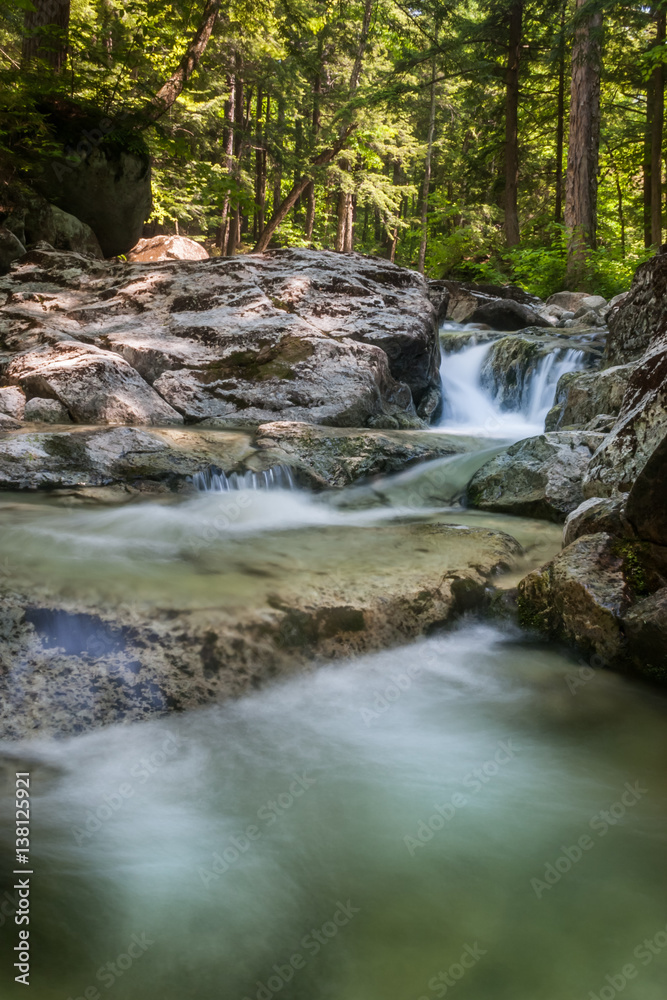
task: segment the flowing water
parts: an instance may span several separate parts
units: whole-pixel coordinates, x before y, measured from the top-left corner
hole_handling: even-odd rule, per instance
[[[37,1000],[366,1000],[614,1000],[664,1000],[667,977],[665,698],[649,689],[589,665],[555,646],[537,643],[512,628],[465,620],[452,630],[399,648],[301,674],[224,705],[53,741],[43,739],[0,745],[0,971],[3,998],[24,996],[25,987],[14,983],[14,773],[30,770],[32,778],[31,984],[27,993]],[[423,519],[489,527],[514,533],[527,552],[521,572],[548,559],[560,546],[559,526],[461,509],[457,503],[474,468],[504,445],[489,429],[466,453],[320,498],[294,489],[282,472],[257,483],[206,472],[195,495],[107,507],[87,506],[68,496],[5,494],[0,501],[3,565],[20,586],[111,606],[133,595],[156,604],[177,598],[182,607],[202,605],[215,594],[231,605],[263,598],[265,588],[323,564],[317,538],[336,531],[337,559],[355,560],[354,535],[368,526]],[[461,387],[457,427],[485,426],[477,417],[498,409],[486,395],[465,411],[480,363],[474,346],[446,376]],[[543,412],[563,357],[534,378],[522,414],[496,414],[508,440]]]

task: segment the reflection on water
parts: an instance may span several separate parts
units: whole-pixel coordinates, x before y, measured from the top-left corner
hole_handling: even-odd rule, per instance
[[[454,633],[290,680],[232,704],[132,727],[117,727],[57,743],[12,747],[12,754],[33,772],[33,997],[37,1000],[87,996],[86,988],[124,1000],[240,1000],[280,996],[295,1000],[412,1000],[444,996],[443,985],[461,1000],[585,1000],[630,962],[639,972],[625,995],[635,1000],[663,1000],[667,951],[644,961],[632,953],[665,929],[665,733],[663,700],[646,691],[492,628],[469,624]],[[3,872],[13,868],[11,796],[2,800]],[[2,981],[11,983],[10,946],[14,929],[4,917]],[[12,893],[12,876],[6,875],[0,893]],[[2,995],[21,996],[18,985]]]

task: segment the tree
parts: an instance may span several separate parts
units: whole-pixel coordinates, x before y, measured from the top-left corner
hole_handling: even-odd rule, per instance
[[[32,0],[31,9],[27,9],[25,15],[21,59],[21,69],[28,69],[38,60],[43,60],[57,73],[61,72],[65,65],[67,57],[68,34],[70,18],[70,0]]]
[[[567,284],[573,289],[583,287],[587,281],[588,250],[596,248],[597,232],[597,212],[600,117],[601,39],[603,21],[602,12],[594,0],[576,0],[576,19],[572,58],[570,125],[566,187],[565,224],[568,235]]]
[[[521,53],[523,10],[523,0],[513,0],[510,7],[508,20],[509,32],[506,77],[505,146],[505,186],[504,207],[505,215],[504,224],[507,247],[516,246],[520,240],[518,205],[519,155],[518,140],[519,72]]]

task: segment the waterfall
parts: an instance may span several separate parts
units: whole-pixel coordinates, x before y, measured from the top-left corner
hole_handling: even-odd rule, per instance
[[[556,349],[543,357],[535,369],[527,374],[522,390],[519,407],[513,410],[502,410],[491,390],[482,385],[481,375],[485,363],[494,346],[493,341],[466,347],[457,352],[444,354],[441,366],[441,374],[444,404],[440,426],[453,432],[479,435],[489,437],[520,439],[542,433],[547,414],[553,405],[558,381],[564,373],[581,370],[585,356],[583,351],[571,349]]]
[[[266,490],[279,489],[292,490],[296,489],[296,482],[291,468],[284,464],[277,464],[261,472],[247,471],[243,473],[232,473],[228,475],[223,471],[216,471],[214,467],[210,467],[195,474],[192,478],[192,483],[199,492],[226,492],[232,490]]]

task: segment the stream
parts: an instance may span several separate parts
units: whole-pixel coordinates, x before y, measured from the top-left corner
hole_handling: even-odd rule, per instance
[[[473,1000],[663,1000],[667,969],[665,697],[514,628],[470,619],[407,646],[303,672],[223,705],[55,740],[0,744],[0,971],[11,998],[24,995],[14,981],[14,773],[30,770],[32,778],[31,996],[36,1000],[273,1000],[428,1000],[444,996]],[[325,496],[295,489],[285,469],[259,480],[201,477],[196,495],[115,506],[73,505],[57,497],[5,493],[0,498],[2,546],[21,583],[113,607],[129,598],[156,605],[177,595],[183,607],[206,606],[211,587],[198,562],[202,549],[227,571],[216,579],[216,595],[232,605],[263,600],[282,575],[306,572],[323,557],[317,546],[321,528],[348,530],[409,519],[494,528],[513,534],[525,548],[524,564],[498,583],[506,587],[559,550],[560,526],[467,510],[458,503],[474,470],[508,442],[542,431],[559,376],[581,364],[574,352],[563,351],[540,362],[515,412],[503,411],[478,381],[487,345],[472,344],[442,364],[447,400],[441,427],[471,438],[468,452]]]

